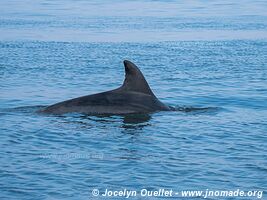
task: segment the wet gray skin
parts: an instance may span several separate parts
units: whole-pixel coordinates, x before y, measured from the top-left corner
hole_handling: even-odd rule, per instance
[[[124,114],[145,113],[149,113],[159,111],[168,111],[173,109],[168,106],[163,104],[154,94],[150,88],[142,73],[137,66],[133,63],[129,61],[125,60],[124,62],[125,70],[125,79],[122,86],[116,89],[109,91],[80,97],[57,103],[47,107],[39,112],[51,114],[79,113],[87,114],[92,115],[111,114],[117,115]]]

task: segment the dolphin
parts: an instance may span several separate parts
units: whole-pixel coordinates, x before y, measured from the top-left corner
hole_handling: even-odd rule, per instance
[[[125,79],[123,83],[119,88],[112,90],[104,92],[80,97],[68,100],[51,105],[47,107],[39,112],[50,114],[80,113],[90,115],[118,115],[131,114],[146,113],[150,113],[158,111],[169,111],[173,108],[162,103],[154,94],[148,84],[144,76],[137,66],[133,63],[127,60],[124,60],[125,74]]]

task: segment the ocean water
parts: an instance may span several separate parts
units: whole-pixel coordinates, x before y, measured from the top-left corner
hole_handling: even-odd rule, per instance
[[[105,190],[140,190],[144,188],[149,190],[172,189],[177,192],[184,190],[226,190],[263,191],[263,195],[245,198],[246,199],[266,199],[267,185],[267,12],[267,1],[166,1],[89,1],[59,0],[23,1],[0,1],[0,166],[0,199],[117,199],[117,197],[101,198]],[[36,113],[40,108],[63,100],[113,89],[121,85],[124,78],[123,59],[129,59],[139,66],[157,97],[166,104],[177,107],[179,111],[173,112],[160,112],[144,115],[112,116],[86,116],[79,114],[69,114],[61,116],[47,116]],[[244,199],[244,198],[209,197],[205,199]],[[95,198],[91,192],[97,188],[101,195]],[[146,199],[140,196],[129,199]]]

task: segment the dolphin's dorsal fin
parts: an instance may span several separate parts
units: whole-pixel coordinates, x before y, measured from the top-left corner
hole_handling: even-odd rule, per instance
[[[133,63],[127,60],[124,60],[125,72],[125,79],[121,88],[122,89],[124,90],[138,92],[150,95],[155,96],[149,86],[142,73],[137,66]]]

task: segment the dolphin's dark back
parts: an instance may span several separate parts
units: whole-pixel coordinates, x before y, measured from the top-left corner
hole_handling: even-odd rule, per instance
[[[136,65],[129,61],[125,60],[124,62],[125,70],[125,79],[121,87],[110,91],[85,96],[57,103],[53,105],[49,106],[40,112],[55,114],[62,114],[66,113],[75,112],[89,114],[118,114],[141,113],[146,113],[158,111],[163,110],[170,110],[170,107],[165,105],[157,99],[157,98],[153,93],[143,75]]]

